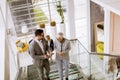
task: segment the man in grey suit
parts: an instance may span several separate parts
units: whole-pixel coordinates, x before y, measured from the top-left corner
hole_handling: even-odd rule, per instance
[[[39,74],[40,80],[50,80],[49,75],[50,69],[49,60],[48,62],[49,57],[48,52],[48,46],[46,40],[44,39],[44,35],[43,30],[39,29],[38,28],[35,32],[35,39],[34,39],[30,42],[29,49],[30,54],[33,59],[33,62],[34,64],[37,68]],[[44,68],[46,72],[45,74],[46,74],[44,77]]]
[[[63,33],[58,33],[57,39],[56,40],[54,44],[56,53],[56,62],[57,66],[60,79],[61,80],[63,80],[63,64],[65,68],[65,76],[66,80],[68,80],[69,68],[69,50],[71,49],[70,42],[70,41],[63,37]]]

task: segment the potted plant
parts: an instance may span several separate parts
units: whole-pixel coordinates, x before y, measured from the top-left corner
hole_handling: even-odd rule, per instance
[[[61,23],[64,23],[64,17],[63,10],[61,5],[61,1],[59,1],[59,4],[57,6],[57,10],[59,14],[61,17]]]
[[[45,28],[45,24],[44,23],[40,23],[39,27],[41,28]]]
[[[55,21],[51,21],[50,23],[50,27],[51,25],[52,27],[56,26],[56,22]]]

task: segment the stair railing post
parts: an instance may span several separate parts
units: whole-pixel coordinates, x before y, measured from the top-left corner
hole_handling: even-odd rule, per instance
[[[91,68],[91,53],[87,53],[89,54],[89,69],[90,67],[89,72],[90,70],[89,74],[90,72],[89,76],[90,80],[92,80]]]

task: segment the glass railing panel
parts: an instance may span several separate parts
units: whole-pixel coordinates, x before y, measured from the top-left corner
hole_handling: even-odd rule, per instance
[[[104,78],[104,74],[102,73],[104,73],[103,69],[104,71],[103,64],[104,64],[103,60],[100,59],[98,55],[94,55],[90,54],[89,58],[90,56],[90,71],[91,79],[94,80],[106,80]]]
[[[87,49],[88,48],[85,48],[83,44],[76,39],[74,40],[69,41],[71,42],[71,49],[69,55],[70,53],[70,64],[72,64],[76,66],[77,66],[78,72],[79,70],[80,75],[82,75],[82,79],[84,77],[85,77],[84,80],[88,80],[86,79],[91,80],[117,80],[118,76],[119,78],[119,73],[117,77],[117,70],[118,72],[116,61],[116,59],[118,59],[117,62],[119,63],[120,60],[118,58],[120,57],[118,56],[102,53],[89,52]],[[79,76],[79,75],[77,76],[81,78],[81,76]],[[52,72],[51,76],[53,74]],[[72,76],[74,75],[69,75]]]
[[[118,56],[107,54],[103,53],[105,54],[97,53],[90,53],[90,57],[89,55],[90,59],[90,71],[91,79],[94,80],[117,80],[118,76],[119,78],[119,73],[118,75],[117,77],[117,73],[118,71],[117,66],[119,66],[119,62],[120,62],[119,56]]]
[[[78,51],[80,52],[78,53],[79,59],[79,64],[82,70],[86,76],[87,76],[91,75],[89,74],[90,70],[90,64],[89,59],[90,61],[88,50],[87,52],[86,48],[84,48],[79,42],[79,47],[78,45],[79,49]]]
[[[70,63],[77,64],[78,65],[85,76],[85,77],[89,77],[90,75],[90,69],[89,65],[90,67],[89,61],[90,57],[89,59],[89,54],[86,49],[86,48],[83,47],[77,39],[75,40],[71,40],[71,45],[70,58]]]
[[[118,80],[116,79],[120,78],[120,74],[119,73],[117,77],[118,68],[117,70],[117,63],[115,62],[118,62],[118,66],[119,66],[119,62],[120,62],[119,58],[120,56],[118,55],[110,55],[110,53],[100,53],[92,52],[88,51],[88,50],[80,41],[77,40],[73,42],[76,42],[76,44],[74,43],[78,48],[75,48],[73,44],[71,45],[76,49],[72,49],[72,53],[70,53],[75,55],[73,56],[69,57],[73,59],[70,61],[75,63],[73,64],[78,64],[81,68],[81,69],[87,78],[91,80]],[[115,60],[118,59],[117,61]]]
[[[80,64],[79,63],[78,51],[79,53],[78,49],[79,51],[78,46],[78,42],[76,40],[72,40],[74,41],[71,41],[70,45],[71,43],[71,49],[69,54],[70,56],[70,63],[76,64]]]

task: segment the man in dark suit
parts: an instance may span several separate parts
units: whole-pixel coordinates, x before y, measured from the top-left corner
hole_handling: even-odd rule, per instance
[[[43,30],[39,29],[38,28],[35,32],[35,39],[32,40],[29,45],[29,50],[30,54],[33,59],[33,62],[34,64],[37,68],[39,74],[40,80],[50,80],[49,76],[50,68],[49,61],[48,60],[50,56],[48,54],[48,46],[47,42],[44,38],[44,34]],[[46,72],[46,75],[44,75],[44,68]]]
[[[48,45],[50,49],[50,51],[53,51],[54,49],[54,43],[52,39],[51,39],[49,35],[46,35],[46,39],[48,43]]]
[[[54,47],[54,43],[52,39],[51,39],[49,35],[46,35],[46,39],[49,47],[49,51],[51,54],[52,55],[53,55]],[[52,57],[51,55],[50,60],[51,64],[53,62]]]

